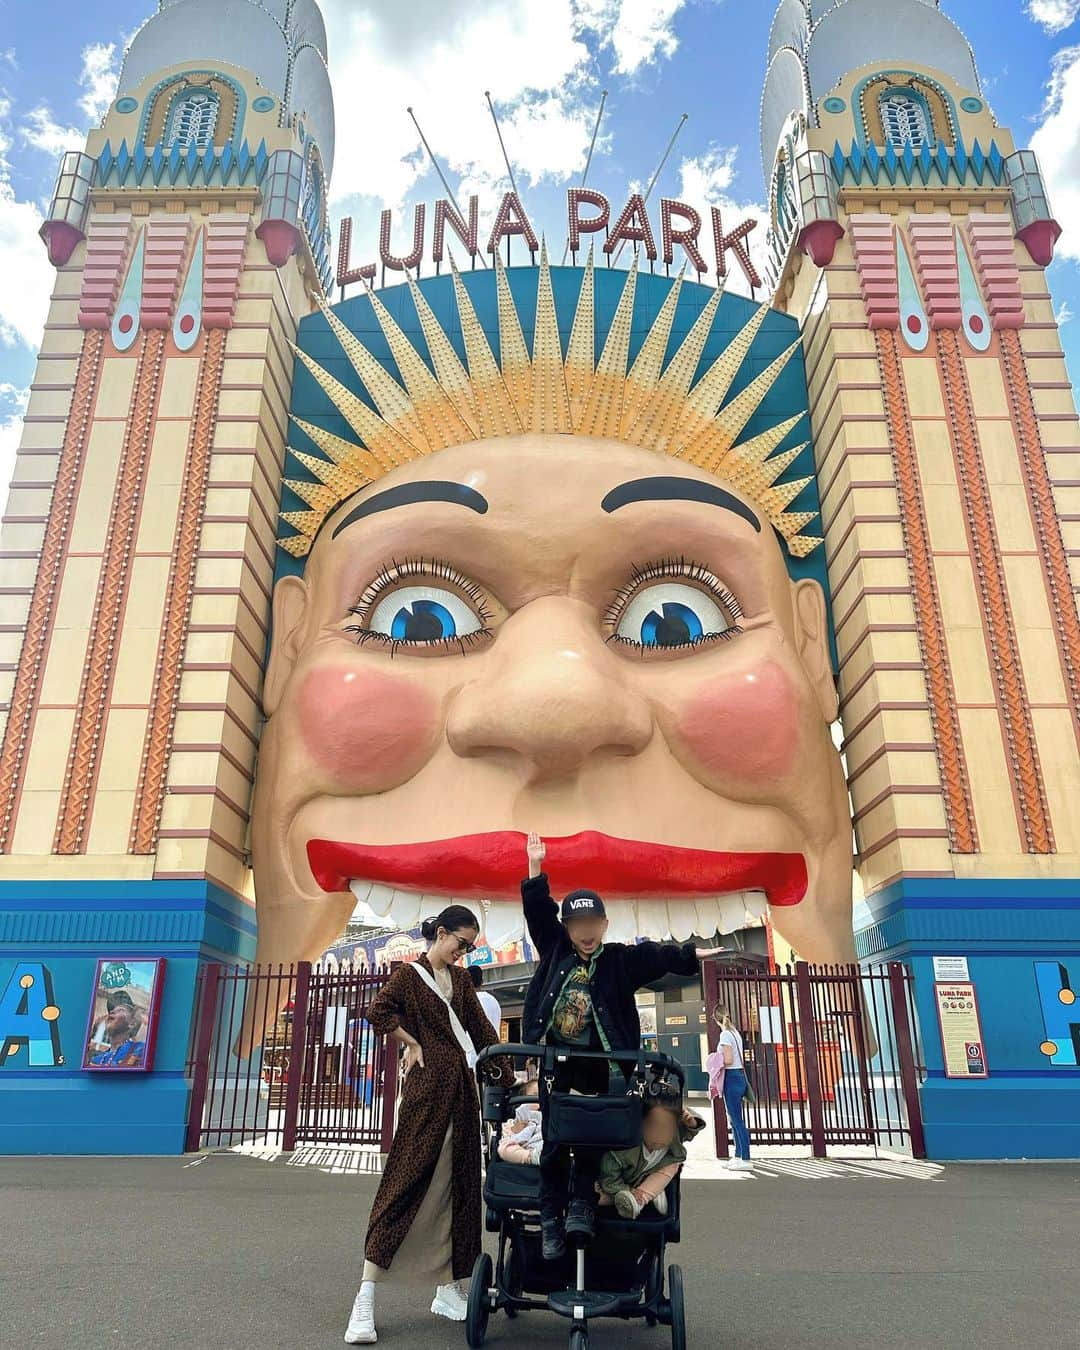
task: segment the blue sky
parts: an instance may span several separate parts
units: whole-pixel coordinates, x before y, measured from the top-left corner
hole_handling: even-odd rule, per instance
[[[578,180],[602,89],[609,89],[608,111],[589,181],[621,205],[631,183],[647,183],[682,112],[691,114],[655,192],[723,206],[730,219],[760,211],[765,196],[757,149],[758,108],[767,37],[774,7],[770,0],[410,0],[324,0],[338,113],[338,152],[333,187],[333,213],[354,215],[357,229],[356,259],[373,245],[380,209],[443,195],[424,162],[404,107],[412,103],[456,190],[480,192],[483,211],[507,185],[482,91],[490,87],[503,119],[507,145],[535,225],[563,244],[565,188]],[[157,8],[153,0],[113,0],[97,7],[72,0],[0,0],[0,483],[7,479],[52,277],[36,232],[62,148],[74,148],[109,104],[125,40]],[[944,0],[943,6],[972,40],[987,95],[1000,122],[1039,151],[1057,215],[1066,231],[1049,278],[1062,318],[1080,312],[1080,0]],[[1080,373],[1080,320],[1069,320],[1062,329],[1074,376]],[[397,210],[395,243],[412,231]],[[867,32],[867,59],[877,55]]]

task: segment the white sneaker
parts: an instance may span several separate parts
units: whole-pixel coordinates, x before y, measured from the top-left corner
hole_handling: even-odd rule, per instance
[[[356,1296],[344,1338],[346,1345],[375,1344],[378,1339],[374,1321],[374,1295],[361,1290]]]
[[[657,1213],[662,1216],[666,1216],[668,1212],[668,1199],[666,1191],[662,1191],[652,1202]]]
[[[437,1287],[434,1299],[430,1309],[432,1313],[456,1322],[462,1322],[466,1320],[467,1314],[467,1300],[462,1294],[457,1284],[450,1284]]]
[[[728,1169],[733,1171],[748,1172],[752,1172],[754,1164],[750,1159],[733,1158],[728,1161]]]

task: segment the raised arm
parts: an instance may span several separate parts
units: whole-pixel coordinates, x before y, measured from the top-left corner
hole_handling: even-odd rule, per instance
[[[528,876],[521,885],[525,921],[531,941],[542,959],[561,941],[563,930],[559,918],[557,905],[551,896],[547,876],[541,869],[546,853],[546,848],[537,833],[531,833],[528,838]]]

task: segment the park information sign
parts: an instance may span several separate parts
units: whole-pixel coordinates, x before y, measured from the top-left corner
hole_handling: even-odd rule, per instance
[[[935,992],[946,1078],[982,1079],[989,1076],[975,988],[971,981],[935,982]]]

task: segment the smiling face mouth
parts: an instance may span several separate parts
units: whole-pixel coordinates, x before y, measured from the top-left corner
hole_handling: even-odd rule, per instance
[[[545,867],[555,894],[581,886],[598,891],[606,900],[614,927],[619,930],[634,908],[645,933],[652,926],[647,917],[654,906],[664,927],[675,909],[682,912],[685,935],[722,929],[737,908],[741,917],[760,906],[747,901],[751,892],[779,907],[798,905],[807,891],[807,867],[801,853],[736,853],[676,847],[615,838],[591,830],[570,836],[547,839]],[[378,916],[402,924],[415,923],[422,907],[450,899],[518,902],[527,837],[521,832],[502,831],[406,845],[369,845],[314,839],[306,847],[315,882],[327,893],[350,890]],[[510,933],[508,914],[494,926]]]

